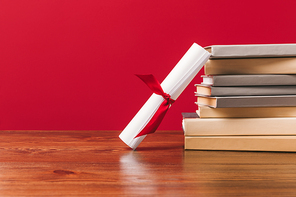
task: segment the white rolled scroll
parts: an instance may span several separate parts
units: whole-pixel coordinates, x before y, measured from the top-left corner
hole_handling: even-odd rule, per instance
[[[192,80],[198,73],[209,58],[211,54],[199,45],[194,43],[185,54],[168,75],[161,84],[161,86],[165,93],[169,94],[173,100],[176,100],[179,96]],[[121,133],[119,137],[121,140],[134,150],[135,150],[142,141],[147,135],[136,137],[152,118],[159,107],[164,100],[165,99],[161,96],[153,93],[150,97],[138,112]]]

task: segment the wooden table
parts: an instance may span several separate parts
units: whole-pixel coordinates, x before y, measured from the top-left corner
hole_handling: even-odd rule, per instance
[[[246,152],[216,151],[183,151],[183,131],[159,131],[146,137],[135,152],[131,150],[118,138],[120,131],[0,131],[0,196],[81,196],[170,196],[296,196],[296,153]]]

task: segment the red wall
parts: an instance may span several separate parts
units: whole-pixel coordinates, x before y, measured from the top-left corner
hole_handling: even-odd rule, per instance
[[[270,1],[250,0],[246,1],[228,0],[221,1],[175,0],[160,1],[118,0],[13,0],[0,0],[0,129],[59,129],[122,130],[146,101],[151,94],[149,89],[133,74],[142,74],[153,73],[161,82],[171,70],[191,45],[194,41],[202,46],[216,44],[279,43],[296,43],[295,14],[296,1],[292,0],[278,1]],[[198,75],[179,98],[169,111],[159,129],[181,129],[181,112],[192,112],[196,110],[193,84],[200,81]]]

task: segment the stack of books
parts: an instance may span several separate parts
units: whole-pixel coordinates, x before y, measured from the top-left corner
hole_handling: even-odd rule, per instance
[[[262,45],[217,45],[206,47],[212,55],[207,63],[204,65],[205,75],[201,84],[196,84],[196,91],[198,110],[193,113],[183,113],[183,126],[185,138],[185,149],[206,150],[224,150],[247,151],[279,151],[296,152],[296,44],[266,44]]]

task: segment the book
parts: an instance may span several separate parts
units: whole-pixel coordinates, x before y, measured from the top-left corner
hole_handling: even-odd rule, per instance
[[[182,125],[184,133],[184,136],[271,136],[296,135],[296,117],[289,117],[267,118],[199,118],[196,113],[182,113],[183,116]]]
[[[286,75],[282,74],[272,75],[259,75],[255,75],[204,75],[200,76],[203,78],[202,84],[207,85],[211,85],[216,87],[223,86],[259,86],[280,85],[296,85],[296,75]]]
[[[287,57],[296,56],[296,44],[253,44],[231,45],[214,45],[205,47],[206,50],[211,53],[211,55],[210,59],[219,58],[240,58],[261,57]]]
[[[195,84],[196,88],[196,92],[194,92],[198,95],[215,96],[253,96],[272,95],[296,95],[296,86],[247,86],[227,87],[219,87],[200,84]]]
[[[195,43],[192,44],[192,45],[171,71],[166,77],[160,85],[163,90],[166,94],[170,95],[171,99],[176,100],[183,91],[197,74],[201,69],[207,60],[209,59],[210,55],[204,48]],[[134,150],[135,150],[138,146],[146,136],[146,135],[137,136],[146,126],[151,120],[154,116],[157,111],[164,100],[165,99],[161,96],[153,93],[142,107],[124,129],[120,134],[119,137],[124,143]]]
[[[184,149],[191,150],[217,150],[240,151],[268,151],[289,152],[296,152],[296,136],[209,136],[193,137],[185,136],[184,143]]]
[[[296,106],[296,95],[287,95],[265,96],[237,96],[213,97],[209,97],[201,95],[197,95],[197,104],[200,105],[204,105],[209,106],[215,108],[222,108],[243,107],[281,107]]]
[[[205,75],[232,75],[249,74],[247,75],[254,74],[296,74],[296,60],[295,56],[290,58],[263,58],[241,59],[215,59],[209,60],[205,63],[204,67],[204,71]]]
[[[230,108],[213,108],[200,105],[202,106],[198,106],[198,108],[196,111],[197,115],[201,118],[259,118],[278,117],[296,117],[296,107],[252,107]]]

